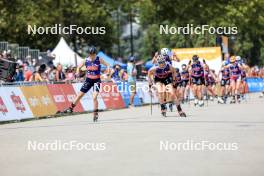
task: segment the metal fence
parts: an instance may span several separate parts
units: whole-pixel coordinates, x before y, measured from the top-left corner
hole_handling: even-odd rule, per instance
[[[8,42],[0,42],[0,50],[1,52],[5,50],[6,52],[8,48]]]
[[[11,53],[11,57],[17,59],[18,55],[18,49],[19,45],[16,43],[12,43],[14,44],[8,44],[8,51],[9,49]]]
[[[30,55],[32,59],[34,59],[38,60],[40,51],[37,49],[29,49],[29,55]]]

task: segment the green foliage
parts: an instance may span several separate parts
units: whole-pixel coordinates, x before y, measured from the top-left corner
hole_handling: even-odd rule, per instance
[[[28,24],[40,26],[51,26],[55,24],[61,24],[64,26],[75,24],[79,26],[106,26],[106,35],[65,35],[66,39],[71,42],[76,52],[84,46],[93,44],[110,54],[117,57],[117,41],[120,40],[120,45],[122,56],[126,58],[129,52],[129,41],[121,40],[118,33],[118,21],[116,15],[119,8],[120,12],[120,22],[121,26],[129,23],[129,16],[133,10],[133,22],[137,17],[141,26],[140,33],[140,38],[135,39],[135,52],[142,59],[149,59],[158,50],[162,47],[176,48],[191,47],[199,47],[214,46],[216,36],[207,34],[201,35],[159,35],[159,24],[167,24],[171,26],[184,26],[187,24],[194,24],[194,26],[205,24],[213,26],[237,26],[239,34],[229,37],[230,48],[231,52],[248,58],[251,65],[264,63],[264,44],[263,40],[264,36],[264,0],[216,0],[191,0],[187,1],[179,0],[117,0],[86,0],[44,0],[40,1],[28,0],[2,0],[0,3],[0,39],[11,42],[44,50],[54,47],[61,36],[59,35],[28,35],[26,30]]]

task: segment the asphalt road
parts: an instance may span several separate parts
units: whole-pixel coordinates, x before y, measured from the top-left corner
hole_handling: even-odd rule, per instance
[[[63,176],[74,175],[97,176],[158,176],[193,175],[197,176],[218,175],[245,176],[249,175],[264,176],[264,99],[259,99],[254,95],[250,95],[245,103],[229,105],[220,105],[210,101],[208,106],[200,108],[188,104],[183,106],[188,118],[179,118],[176,112],[169,112],[167,119],[160,116],[158,105],[153,106],[153,115],[151,116],[149,106],[112,111],[102,112],[97,123],[93,123],[91,114],[87,114],[47,119],[0,125],[0,176]]]

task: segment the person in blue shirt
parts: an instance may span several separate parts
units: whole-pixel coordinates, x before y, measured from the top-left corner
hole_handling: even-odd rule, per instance
[[[136,82],[137,70],[135,64],[135,58],[134,56],[130,56],[128,59],[127,69],[128,79],[129,88],[130,94],[130,105],[133,106],[134,102],[134,98],[136,94]]]

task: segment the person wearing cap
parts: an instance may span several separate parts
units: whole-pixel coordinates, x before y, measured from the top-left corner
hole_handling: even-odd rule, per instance
[[[89,55],[84,61],[77,69],[77,75],[79,74],[79,70],[84,66],[86,67],[86,77],[78,95],[69,108],[64,111],[67,112],[73,112],[74,107],[79,103],[80,99],[93,87],[94,92],[93,93],[93,101],[94,107],[93,120],[95,123],[98,119],[98,102],[97,98],[99,94],[101,81],[101,64],[105,65],[109,71],[109,64],[103,59],[98,56],[97,57],[97,52],[96,48],[93,46],[89,48]]]
[[[136,82],[137,70],[135,64],[135,58],[134,56],[130,56],[128,59],[127,68],[128,81],[130,94],[130,105],[133,106],[134,104],[134,98],[136,94]]]

